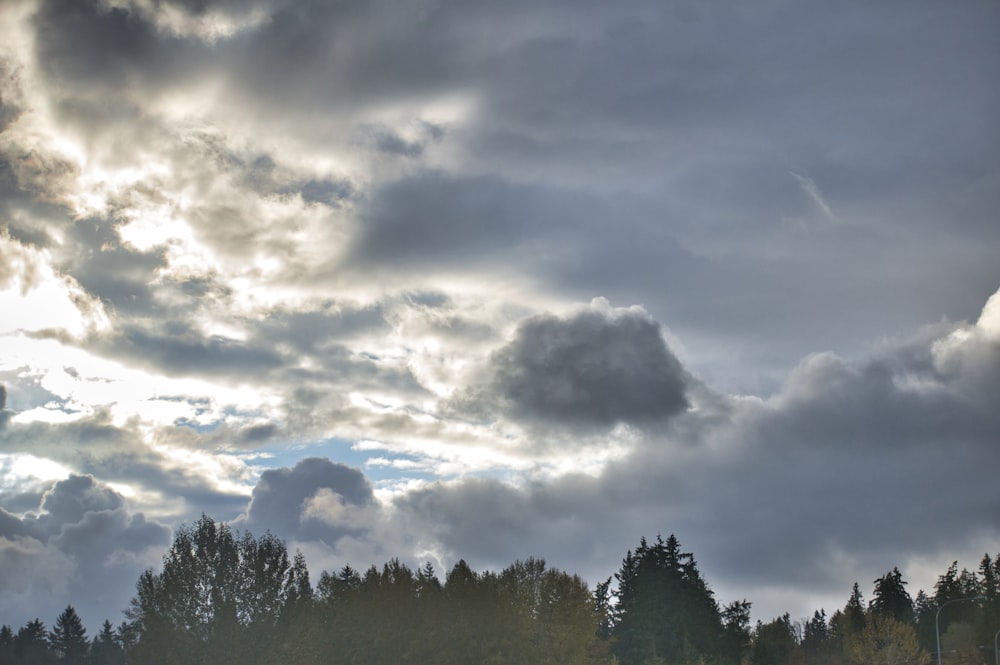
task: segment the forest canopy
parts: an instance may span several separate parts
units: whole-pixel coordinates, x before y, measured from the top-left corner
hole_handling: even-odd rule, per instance
[[[204,514],[196,523],[179,529],[159,571],[149,569],[138,578],[136,593],[117,628],[108,619],[91,639],[72,605],[67,606],[49,629],[37,618],[15,632],[8,624],[0,627],[0,664],[163,665],[202,663],[498,664],[739,665],[912,665],[932,663],[940,637],[942,662],[952,665],[977,665],[985,661],[1000,623],[1000,557],[984,555],[977,570],[959,569],[957,561],[939,577],[933,591],[910,595],[898,567],[873,581],[872,599],[866,603],[857,582],[842,609],[816,611],[811,618],[795,621],[788,614],[751,626],[751,602],[745,599],[720,605],[691,552],[684,552],[676,536],[646,541],[627,551],[617,572],[592,590],[580,576],[549,567],[543,559],[519,560],[500,571],[475,571],[461,559],[440,579],[430,562],[415,570],[397,559],[360,571],[348,565],[335,572],[322,571],[314,587],[302,553],[289,554],[285,543],[271,534],[238,533]]]

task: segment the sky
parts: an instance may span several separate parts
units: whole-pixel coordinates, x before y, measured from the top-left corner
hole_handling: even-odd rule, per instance
[[[142,569],[158,566],[176,528],[204,514],[259,535],[269,530],[305,554],[312,575],[399,559],[445,572],[463,557],[475,570],[498,569],[533,555],[596,584],[612,575],[641,537],[672,534],[692,553],[720,603],[750,599],[755,619],[842,609],[856,580],[868,600],[874,579],[899,566],[912,596],[955,562],[974,570],[983,554],[1000,552],[1000,39],[1000,5],[993,0],[881,2],[627,0],[615,3],[559,0],[5,0],[0,7],[0,455],[0,623],[51,622],[70,603],[93,632],[105,618],[119,623]]]

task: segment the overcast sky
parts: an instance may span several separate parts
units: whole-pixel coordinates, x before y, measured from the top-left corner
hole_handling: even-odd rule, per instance
[[[445,570],[462,557],[480,571],[534,555],[596,583],[613,574],[640,537],[674,533],[695,557],[721,603],[747,598],[759,619],[843,608],[855,580],[869,598],[873,579],[899,565],[913,596],[956,560],[969,569],[1000,549],[1000,38],[1000,5],[994,0],[671,2],[400,0],[5,0],[0,7],[0,477],[0,623],[51,622],[69,602],[90,626],[120,621],[141,569],[158,565],[176,527],[205,513],[258,534],[269,529],[306,554],[311,573],[400,559]]]

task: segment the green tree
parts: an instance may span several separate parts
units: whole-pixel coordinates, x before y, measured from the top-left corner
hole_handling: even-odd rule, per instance
[[[42,665],[55,662],[55,657],[49,645],[48,636],[44,623],[40,619],[36,618],[20,628],[14,639],[14,655],[20,662],[35,665]]]
[[[985,598],[982,602],[982,610],[977,626],[978,640],[980,644],[990,644],[1000,626],[1000,552],[994,559],[987,553],[981,558],[979,570],[979,593]]]
[[[85,629],[79,616],[72,606],[68,606],[57,618],[53,628],[49,635],[49,642],[52,649],[58,657],[58,662],[68,665],[77,665],[84,662],[88,654],[88,642]]]
[[[699,657],[715,658],[719,653],[722,624],[718,606],[710,589],[698,570],[693,555],[681,551],[677,538],[673,534],[665,541],[660,537],[651,545],[643,538],[635,552],[628,551],[616,576],[618,583],[613,652],[624,665],[640,665],[661,660],[670,663],[693,662]]]
[[[926,649],[935,649],[935,626],[934,624],[937,607],[935,602],[922,588],[917,594],[914,600],[914,614],[915,620],[914,624],[920,644]]]
[[[850,665],[929,665],[931,656],[920,645],[913,625],[897,620],[890,615],[876,614],[870,617],[860,635],[851,642],[848,652]]]
[[[93,639],[90,646],[91,661],[92,665],[125,665],[124,649],[119,636],[109,621],[105,620],[99,633]]]
[[[827,623],[825,611],[821,610],[815,611],[812,618],[806,622],[804,626],[801,646],[805,659],[807,664],[825,663],[832,659],[830,631]]]
[[[269,533],[258,539],[247,533],[238,539],[228,527],[204,515],[193,525],[179,528],[159,574],[150,569],[144,572],[137,583],[137,592],[127,612],[132,639],[129,651],[138,662],[151,664],[189,663],[208,658],[214,663],[256,662],[275,637],[279,618],[308,590],[308,574],[303,561],[297,567],[290,564],[284,543]]]
[[[790,619],[790,615],[787,613],[766,624],[758,623],[753,638],[751,653],[751,662],[755,665],[797,665],[799,653],[796,631]]]
[[[7,665],[14,662],[14,643],[15,637],[12,629],[9,625],[5,624],[0,628],[0,665]]]
[[[953,562],[943,575],[939,576],[935,585],[934,606],[935,616],[938,608],[943,607],[945,603],[964,598],[971,598],[980,595],[980,586],[975,574],[963,568],[959,573],[957,560]],[[954,603],[940,613],[938,626],[942,637],[952,624],[975,624],[977,616],[980,612],[980,603],[976,601]]]
[[[885,617],[891,617],[903,623],[913,624],[915,620],[914,603],[905,588],[906,584],[898,567],[894,567],[892,571],[875,580],[874,584],[873,599],[869,608],[872,613]]]
[[[752,643],[751,620],[751,603],[745,599],[741,601],[734,601],[726,605],[722,611],[723,635],[720,646],[722,663],[726,665],[740,665],[744,657],[748,653]]]

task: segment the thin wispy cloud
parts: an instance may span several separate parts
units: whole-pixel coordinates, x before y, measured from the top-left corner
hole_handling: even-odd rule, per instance
[[[794,171],[789,171],[789,174],[797,181],[802,192],[806,194],[816,206],[826,219],[831,222],[836,222],[838,220],[832,209],[823,196],[818,186],[812,178]]]

